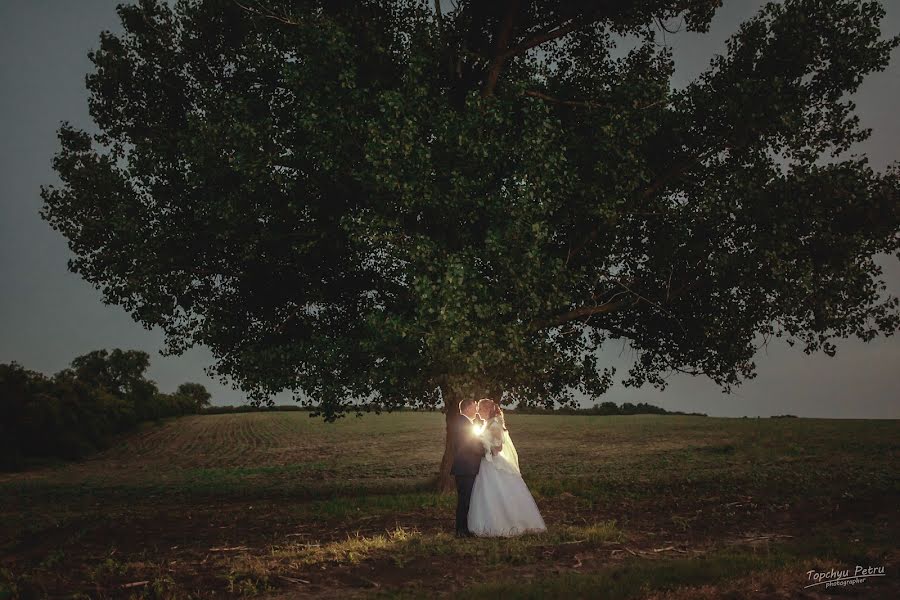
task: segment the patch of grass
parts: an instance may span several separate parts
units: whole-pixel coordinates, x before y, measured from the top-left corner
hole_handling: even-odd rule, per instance
[[[39,569],[51,569],[63,563],[66,557],[66,554],[64,550],[60,548],[55,548],[48,553],[40,563],[38,566]]]
[[[624,542],[626,535],[616,525],[615,520],[609,520],[588,525],[581,527],[571,527],[570,529],[575,536],[584,535],[587,541],[593,543],[620,542]]]
[[[89,580],[93,582],[101,582],[108,578],[124,575],[128,573],[129,569],[128,565],[110,555],[92,567],[88,567],[87,571]]]
[[[456,500],[455,496],[428,492],[407,493],[355,496],[340,496],[325,500],[318,500],[310,502],[303,507],[303,511],[312,515],[334,518],[343,518],[362,515],[370,515],[392,514],[425,509],[433,509],[448,510],[454,508]]]
[[[147,587],[142,590],[140,598],[157,599],[178,597],[175,593],[178,589],[176,583],[172,577],[168,575],[160,575],[153,578]]]
[[[379,551],[390,550],[397,546],[421,536],[417,530],[398,527],[393,530],[369,536],[349,535],[343,540],[323,544],[313,543],[306,543],[284,544],[271,547],[271,557],[278,559],[288,559],[299,564],[337,563],[344,564],[357,564],[362,560],[370,557]]]
[[[702,559],[664,560],[643,562],[637,559],[629,560],[622,566],[593,573],[578,574],[572,573],[546,577],[529,583],[505,582],[480,585],[467,590],[467,596],[473,598],[501,598],[519,599],[542,598],[602,598],[611,600],[641,597],[652,591],[673,589],[680,586],[715,582],[737,574],[783,564],[785,557],[774,555],[749,556],[738,553],[730,553]]]
[[[287,559],[304,565],[329,563],[336,564],[357,564],[363,560],[381,557],[390,557],[399,567],[415,558],[434,556],[452,557],[466,561],[473,559],[484,565],[513,564],[527,564],[541,559],[538,550],[562,544],[583,543],[594,545],[623,542],[626,536],[616,525],[615,521],[604,521],[581,526],[569,526],[555,527],[544,533],[507,538],[473,538],[460,540],[448,533],[440,532],[425,535],[415,529],[399,527],[385,532],[368,536],[348,535],[346,539],[323,544],[296,543],[273,546],[270,555],[278,560]]]
[[[746,576],[751,573],[786,568],[819,556],[825,564],[830,560],[856,560],[864,554],[865,547],[831,537],[822,537],[814,540],[806,540],[802,546],[796,543],[777,544],[760,548],[724,548],[704,556],[693,558],[649,560],[631,559],[620,565],[589,573],[568,573],[534,579],[526,583],[519,581],[507,581],[474,586],[466,591],[467,597],[476,598],[534,599],[561,598],[600,598],[612,600],[644,597],[652,592],[675,590],[682,587],[718,583]],[[797,570],[798,590],[803,576],[803,570]]]
[[[284,476],[295,477],[313,476],[328,469],[328,465],[322,461],[275,465],[228,467],[209,467],[185,469],[179,473],[186,480],[201,480],[216,483],[221,481],[228,482],[239,479],[258,477],[280,477]]]
[[[38,598],[47,594],[41,585],[39,580],[33,574],[18,573],[6,568],[0,567],[0,600],[27,598]]]
[[[259,473],[248,477],[239,472],[228,474],[225,468],[222,473],[196,478],[186,478],[180,474],[165,482],[150,480],[143,482],[117,482],[89,479],[76,483],[42,480],[9,482],[0,484],[0,494],[18,506],[25,508],[39,504],[60,504],[68,506],[74,503],[90,506],[101,503],[122,506],[158,499],[183,502],[210,499],[247,500],[289,498],[300,501],[326,500],[366,496],[404,494],[423,492],[430,487],[431,478],[349,480],[317,478],[316,474],[269,478]]]
[[[271,573],[269,566],[264,558],[260,557],[244,555],[234,562],[225,577],[228,591],[233,594],[240,596],[254,596],[275,590],[270,581]]]
[[[731,444],[725,444],[721,445],[717,445],[703,446],[698,449],[701,452],[711,454],[734,454],[736,450],[735,446]]]

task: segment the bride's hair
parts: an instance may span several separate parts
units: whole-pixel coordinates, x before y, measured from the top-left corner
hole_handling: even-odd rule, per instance
[[[504,430],[508,430],[505,424],[505,419],[503,411],[498,403],[489,398],[484,398],[479,401],[479,410],[482,403],[490,403],[491,409],[489,415],[481,415],[486,420],[497,417]]]

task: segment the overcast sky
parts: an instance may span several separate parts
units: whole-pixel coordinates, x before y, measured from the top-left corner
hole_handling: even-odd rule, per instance
[[[70,254],[65,240],[39,217],[41,183],[60,185],[50,161],[59,147],[55,132],[63,119],[92,132],[83,77],[92,69],[86,53],[98,46],[100,30],[121,31],[114,8],[120,0],[0,0],[0,56],[0,111],[3,135],[0,149],[0,363],[16,361],[30,369],[52,374],[66,367],[75,356],[100,348],[143,349],[151,355],[149,375],[165,391],[172,391],[180,383],[193,380],[208,386],[215,404],[239,404],[245,400],[240,392],[205,375],[213,355],[204,348],[195,348],[179,358],[159,356],[164,337],[158,329],[150,331],[135,323],[121,307],[103,305],[100,292],[65,268]],[[715,416],[765,416],[788,413],[804,416],[850,418],[900,418],[900,335],[866,344],[851,340],[841,343],[836,357],[808,356],[777,341],[757,357],[758,376],[728,396],[706,379],[674,375],[667,390],[613,388],[606,399],[620,403],[646,401],[673,410],[700,411]],[[900,57],[896,51],[890,69],[870,76],[855,99],[864,126],[874,128],[873,137],[857,150],[866,152],[877,169],[900,158],[900,121],[895,103],[900,95]],[[708,34],[668,34],[679,69],[674,84],[680,87],[704,70],[713,54],[723,52],[725,39],[763,3],[747,0],[725,0]],[[900,3],[890,1],[883,29],[885,36],[900,33]],[[618,346],[606,349],[603,356],[624,375],[629,363],[629,354]],[[895,258],[884,263],[891,294],[900,295],[900,269]],[[290,393],[283,393],[276,400],[289,403]]]

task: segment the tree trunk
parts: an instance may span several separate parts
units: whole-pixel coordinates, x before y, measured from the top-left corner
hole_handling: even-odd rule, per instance
[[[437,478],[437,490],[441,493],[453,493],[456,489],[455,479],[450,473],[454,457],[455,450],[454,437],[455,429],[458,425],[459,403],[463,398],[470,397],[475,400],[487,397],[499,402],[503,390],[494,390],[482,385],[467,385],[463,386],[441,385],[441,392],[444,400],[445,422],[445,447]]]
[[[460,414],[458,403],[461,399],[450,394],[444,395],[445,413],[445,444],[444,453],[441,462],[438,477],[438,491],[442,493],[450,493],[456,491],[454,478],[450,473],[454,457],[455,445],[453,442],[455,429],[458,424],[456,417]]]

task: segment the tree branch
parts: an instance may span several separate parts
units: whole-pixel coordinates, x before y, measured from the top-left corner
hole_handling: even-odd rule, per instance
[[[495,54],[488,68],[487,79],[482,90],[482,96],[486,97],[492,95],[502,69],[503,65],[509,56],[507,48],[511,38],[516,15],[519,8],[519,0],[509,0],[506,14],[505,14],[497,35]]]
[[[721,149],[715,148],[706,151],[687,155],[676,161],[652,183],[636,194],[636,200],[645,200],[654,196],[662,190],[672,180],[685,172],[693,166]],[[567,265],[574,256],[599,235],[599,225],[593,227],[587,236],[568,251],[565,263]],[[732,149],[730,145],[726,144],[723,149],[728,150]]]
[[[597,305],[580,307],[550,318],[537,320],[532,322],[529,327],[529,331],[534,332],[564,324],[577,319],[589,318],[594,315],[612,312],[634,303],[634,300],[624,299],[625,300],[612,301]]]
[[[557,98],[536,90],[526,90],[524,93],[525,95],[537,98],[554,103],[568,106],[590,108],[602,108],[608,105],[606,105],[589,101],[583,101],[565,100]]]
[[[233,0],[235,4],[236,4],[246,11],[263,17],[270,18],[285,24],[292,25],[300,25],[301,23],[288,17],[286,14],[280,15],[271,11],[263,11],[257,8],[246,6],[237,0]]]
[[[532,48],[546,42],[566,35],[580,28],[599,20],[604,13],[602,8],[581,16],[573,18],[566,22],[554,28],[545,30],[535,35],[512,48],[505,51],[504,60],[523,53]]]
[[[512,23],[518,8],[519,0],[510,0],[510,7],[505,17],[498,36],[496,54],[489,67],[487,80],[481,96],[489,96],[493,94],[498,79],[503,66],[507,60],[541,44],[564,36],[601,19],[605,15],[609,15],[613,9],[608,5],[577,17],[574,17],[563,23],[535,34],[513,47],[509,47],[509,41],[511,37]]]
[[[538,90],[526,90],[523,94],[557,104],[575,107],[588,108],[607,108],[612,106],[606,103],[601,103],[590,101],[567,100],[554,97]],[[669,99],[665,98],[643,106],[635,106],[636,109],[642,110],[663,104],[668,103]]]

